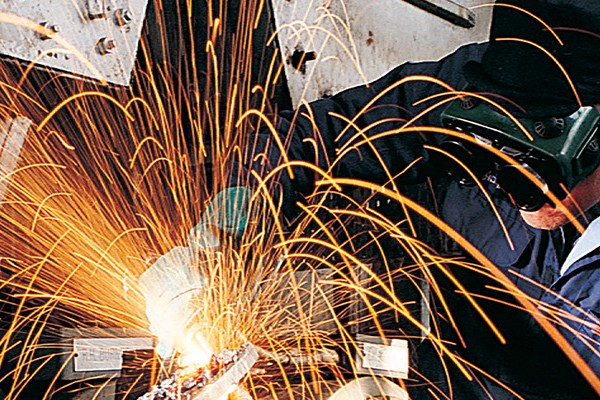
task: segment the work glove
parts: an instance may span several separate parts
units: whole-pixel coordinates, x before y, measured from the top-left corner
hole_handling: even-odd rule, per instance
[[[174,348],[180,348],[183,332],[193,316],[194,312],[192,301],[205,286],[205,281],[196,265],[196,256],[189,247],[178,246],[174,248],[156,260],[156,262],[141,275],[139,281],[141,290],[146,300],[146,314],[149,320],[151,332],[158,337],[159,341],[156,351],[160,357],[165,358],[172,356]]]
[[[219,241],[215,234],[215,231],[220,231],[234,236],[238,236],[242,234],[248,222],[250,199],[252,195],[252,189],[242,186],[237,186],[225,189],[221,191],[212,199],[202,217],[200,222],[191,230],[188,236],[188,244],[193,249],[199,249],[214,248],[220,246]]]
[[[157,336],[159,341],[156,351],[160,357],[165,358],[172,356],[174,349],[182,349],[185,329],[191,321],[194,315],[193,299],[198,296],[207,283],[197,267],[199,253],[214,251],[220,246],[219,231],[234,235],[240,235],[246,226],[249,214],[248,207],[252,190],[245,187],[232,187],[219,192],[210,202],[200,221],[188,234],[188,247],[176,247],[157,259],[140,277],[139,281],[141,290],[146,302],[146,313],[150,323],[150,331]]]

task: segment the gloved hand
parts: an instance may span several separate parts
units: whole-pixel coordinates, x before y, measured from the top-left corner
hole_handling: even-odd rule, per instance
[[[192,301],[204,287],[206,283],[195,264],[197,255],[202,251],[212,251],[220,246],[218,231],[238,235],[242,233],[246,225],[249,213],[248,209],[249,201],[252,191],[245,187],[232,187],[219,192],[211,201],[200,221],[188,234],[188,247],[176,247],[162,256],[140,276],[139,284],[146,301],[146,313],[150,323],[150,329],[159,339],[157,352],[161,358],[169,358],[175,349],[182,349],[185,328],[193,318],[194,312]]]
[[[146,314],[150,322],[150,330],[158,337],[159,342],[156,350],[160,357],[167,358],[171,356],[174,349],[181,345],[182,336],[185,328],[193,317],[194,311],[191,303],[194,296],[198,295],[205,285],[205,279],[201,276],[198,268],[194,265],[196,257],[189,247],[180,246],[174,248],[162,256],[149,268],[141,275],[139,281],[141,290],[146,300]]]
[[[247,224],[249,216],[250,197],[252,196],[252,189],[242,186],[237,186],[224,189],[221,191],[212,199],[202,217],[200,222],[191,230],[188,236],[188,243],[192,249],[202,249],[218,247],[220,242],[214,233],[217,230],[236,236],[241,235]]]

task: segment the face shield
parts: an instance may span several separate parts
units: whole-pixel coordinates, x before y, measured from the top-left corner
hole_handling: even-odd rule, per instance
[[[479,179],[487,178],[507,192],[519,208],[526,211],[536,211],[546,203],[551,203],[547,194],[551,193],[561,200],[582,180],[597,168],[600,163],[600,113],[593,107],[581,107],[569,116],[544,118],[517,118],[509,116],[485,102],[467,97],[452,101],[440,117],[443,126],[474,139],[468,140],[458,137],[452,137],[442,143],[441,148],[453,157],[445,157],[451,162],[445,162],[448,172],[464,184],[469,184],[474,176]]]

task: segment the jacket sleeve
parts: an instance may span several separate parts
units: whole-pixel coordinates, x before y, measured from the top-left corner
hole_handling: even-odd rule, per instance
[[[243,149],[241,159],[234,163],[229,185],[256,184],[252,171],[260,177],[264,177],[277,166],[288,161],[305,161],[337,177],[364,179],[379,184],[385,183],[393,176],[398,183],[413,183],[423,179],[425,170],[423,166],[428,157],[423,145],[426,140],[440,140],[425,132],[397,132],[377,138],[380,133],[395,131],[416,115],[439,100],[435,98],[418,105],[414,103],[447,90],[440,85],[416,76],[434,77],[460,91],[466,84],[462,75],[462,67],[466,61],[480,59],[486,44],[470,44],[460,48],[449,56],[434,62],[407,63],[399,66],[374,82],[346,90],[329,98],[322,99],[300,106],[297,110],[281,112],[275,119],[275,131],[262,125]],[[317,174],[312,169],[294,165],[292,178],[284,167],[267,185],[274,195],[283,199],[283,210],[289,215],[296,202],[312,192]],[[437,126],[441,110],[437,109],[412,124],[416,126]],[[405,167],[416,161],[406,172]],[[414,77],[404,82],[406,77]]]
[[[592,370],[596,376],[600,376],[600,284],[600,254],[596,251],[574,263],[573,267],[555,283],[552,289],[558,294],[548,293],[545,299],[549,309],[555,312],[549,317],[557,321],[557,328],[579,354],[583,360]]]

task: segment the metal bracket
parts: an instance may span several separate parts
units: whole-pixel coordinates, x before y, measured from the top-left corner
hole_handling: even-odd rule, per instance
[[[132,77],[148,0],[48,0],[40,2],[17,0],[1,0],[0,11],[4,16],[0,22],[0,55],[10,60],[34,64],[37,68],[65,72],[75,78],[93,79],[118,85],[129,86]]]
[[[80,372],[103,371],[120,371],[122,368],[122,358],[123,352],[133,350],[152,350],[154,347],[154,339],[151,337],[135,337],[131,338],[76,338],[73,340],[74,366],[74,372]]]
[[[61,369],[60,376],[61,380],[69,381],[91,379],[104,379],[109,376],[118,377],[120,376],[123,361],[122,356],[125,351],[143,351],[148,352],[154,350],[156,340],[145,331],[121,328],[84,328],[80,329],[64,328],[61,332],[61,337],[59,343],[61,350],[59,363],[65,367]]]
[[[358,346],[358,350],[356,354],[356,372],[364,374],[373,374],[379,376],[384,376],[394,378],[400,378],[404,379],[408,377],[409,367],[409,356],[408,341],[404,339],[389,339],[385,340],[379,337],[359,334],[356,337],[356,342]]]

